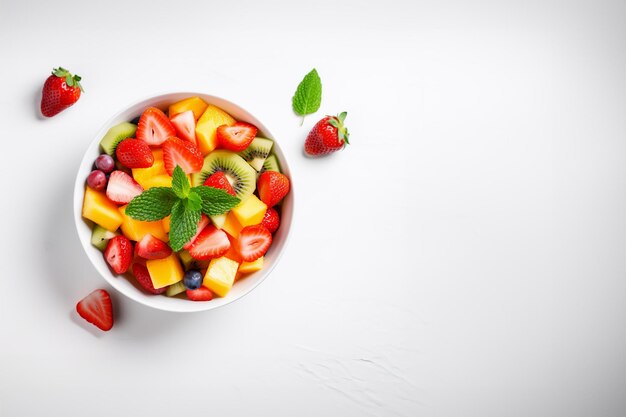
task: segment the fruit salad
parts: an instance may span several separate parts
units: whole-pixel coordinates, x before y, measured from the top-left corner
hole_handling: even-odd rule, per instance
[[[290,181],[281,171],[278,159],[272,152],[273,141],[262,136],[255,126],[235,119],[222,109],[195,96],[172,104],[167,109],[147,108],[137,119],[112,126],[99,143],[102,153],[95,159],[93,171],[87,177],[81,216],[93,223],[91,243],[99,249],[113,272],[131,280],[146,293],[182,297],[195,301],[209,301],[215,297],[224,297],[238,280],[263,268],[265,255],[271,246],[273,235],[280,226],[282,200],[290,191]]]

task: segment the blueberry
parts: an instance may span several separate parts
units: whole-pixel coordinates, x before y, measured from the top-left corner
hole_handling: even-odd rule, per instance
[[[201,273],[197,270],[190,270],[185,273],[183,282],[186,288],[190,290],[194,290],[199,288],[202,284],[203,278]]]

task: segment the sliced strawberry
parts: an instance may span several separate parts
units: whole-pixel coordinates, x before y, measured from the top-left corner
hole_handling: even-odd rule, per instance
[[[225,190],[225,191],[234,196],[236,196],[236,192],[228,180],[224,172],[222,171],[217,171],[206,179],[203,185]]]
[[[174,168],[178,165],[182,168],[185,173],[188,174],[199,172],[202,168],[204,161],[203,155],[195,144],[175,137],[171,137],[163,143],[163,158],[165,168],[169,175],[172,175]]]
[[[133,251],[132,244],[129,239],[122,235],[118,235],[110,239],[104,253],[105,259],[114,272],[118,274],[122,274],[126,272],[130,266],[133,255]]]
[[[290,189],[290,183],[288,177],[281,173],[274,171],[264,171],[259,177],[257,183],[257,187],[260,199],[269,207],[272,207],[282,200],[289,191]]]
[[[196,140],[195,131],[196,123],[194,114],[192,110],[189,110],[184,112],[177,114],[173,117],[170,120],[176,131],[176,135],[177,137],[188,141],[192,143],[197,144]]]
[[[215,228],[213,225],[209,225],[204,228],[191,245],[188,250],[190,255],[194,258],[200,260],[204,260],[221,257],[223,255],[230,249],[230,242],[226,234],[223,230]]]
[[[259,224],[260,225],[247,226],[241,230],[237,243],[240,255],[244,261],[249,262],[255,261],[266,253],[272,242],[272,235],[268,229],[264,226]]]
[[[202,214],[200,219],[198,223],[196,234],[190,239],[188,243],[183,246],[183,249],[188,250],[191,246],[195,240],[206,226],[209,224],[209,219],[206,215]]]
[[[213,299],[213,294],[209,288],[202,286],[195,290],[191,290],[187,289],[186,292],[188,299],[194,301],[209,301]]]
[[[124,172],[119,170],[116,170],[111,173],[108,181],[106,193],[107,197],[112,201],[118,204],[127,204],[135,197],[143,192],[143,187],[136,182],[131,176]]]
[[[265,226],[272,234],[276,232],[280,224],[280,219],[278,214],[276,210],[272,207],[268,207],[266,211],[263,219],[261,225]]]
[[[108,292],[103,289],[97,289],[77,303],[76,308],[77,313],[83,318],[97,327],[104,331],[110,330],[113,326],[113,315],[111,298]]]
[[[148,292],[152,294],[161,294],[166,291],[167,287],[156,289],[154,288],[153,283],[148,270],[146,266],[140,263],[134,263],[132,267],[132,272],[134,276],[141,286]]]
[[[172,252],[171,248],[166,243],[155,237],[150,234],[146,234],[143,239],[136,244],[135,249],[135,254],[140,257],[146,259],[161,259],[169,256]]]
[[[219,145],[223,148],[237,152],[242,151],[247,148],[254,139],[257,132],[257,128],[250,124],[243,122],[236,122],[233,126],[222,125],[217,128],[216,133]]]
[[[239,263],[243,262],[237,246],[237,239],[234,238],[227,234],[227,236],[230,242],[230,247],[229,249],[223,256],[235,261],[235,262]]]
[[[117,158],[120,163],[129,168],[147,168],[152,166],[154,162],[154,157],[147,143],[141,140],[131,138],[127,138],[118,144],[116,151]]]
[[[175,135],[176,131],[167,117],[159,108],[150,107],[144,111],[140,118],[136,133],[136,138],[145,141],[148,145],[155,146],[159,146],[170,137]]]

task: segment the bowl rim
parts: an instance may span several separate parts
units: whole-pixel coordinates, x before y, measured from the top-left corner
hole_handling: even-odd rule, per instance
[[[257,118],[255,114],[245,107],[221,96],[193,91],[175,91],[173,92],[163,92],[130,102],[103,123],[87,146],[77,169],[74,187],[73,212],[76,233],[84,252],[92,266],[105,281],[118,292],[125,296],[142,305],[159,310],[176,313],[189,313],[212,310],[228,305],[243,298],[264,282],[280,261],[290,240],[291,230],[294,222],[295,204],[295,193],[292,179],[293,172],[282,149],[268,127]],[[262,276],[244,291],[233,298],[224,297],[217,300],[225,300],[221,303],[207,302],[193,302],[185,299],[187,308],[171,308],[158,302],[150,303],[140,297],[140,292],[127,291],[114,281],[117,277],[107,268],[106,274],[92,259],[93,246],[90,240],[81,236],[81,227],[85,221],[82,216],[82,206],[84,194],[85,178],[81,178],[81,172],[86,164],[93,165],[93,157],[89,154],[91,150],[118,118],[133,107],[145,103],[150,106],[149,102],[157,102],[161,100],[166,100],[172,96],[200,97],[210,104],[214,101],[222,101],[248,114],[258,121],[260,126],[259,130],[274,142],[279,151],[281,167],[289,173],[290,183],[290,202],[291,206],[289,220],[282,244],[270,265],[266,266],[259,272],[263,272]],[[166,295],[161,294],[149,298],[158,300]],[[281,218],[281,227],[283,226]]]

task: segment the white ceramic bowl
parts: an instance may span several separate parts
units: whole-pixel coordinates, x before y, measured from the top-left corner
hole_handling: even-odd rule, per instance
[[[237,119],[257,126],[259,135],[274,140],[273,150],[279,161],[283,173],[291,178],[289,166],[279,144],[265,125],[248,111],[225,99],[210,95],[190,92],[165,94],[141,101],[126,108],[110,119],[97,133],[86,151],[82,160],[76,177],[74,193],[74,217],[79,238],[88,258],[103,278],[113,287],[126,296],[142,304],[161,310],[177,312],[192,312],[208,310],[228,304],[242,297],[251,291],[265,279],[276,265],[284,251],[291,227],[294,207],[294,192],[292,183],[290,192],[283,200],[281,214],[281,224],[274,236],[272,245],[265,256],[264,268],[237,282],[226,296],[206,302],[195,302],[182,298],[171,298],[164,295],[153,295],[145,293],[134,284],[132,276],[127,277],[115,275],[108,266],[102,253],[91,244],[91,224],[81,216],[85,182],[96,158],[101,153],[99,142],[109,128],[124,121],[129,121],[140,115],[145,109],[151,106],[166,110],[170,104],[188,97],[199,96],[208,103],[213,104],[223,109]]]

